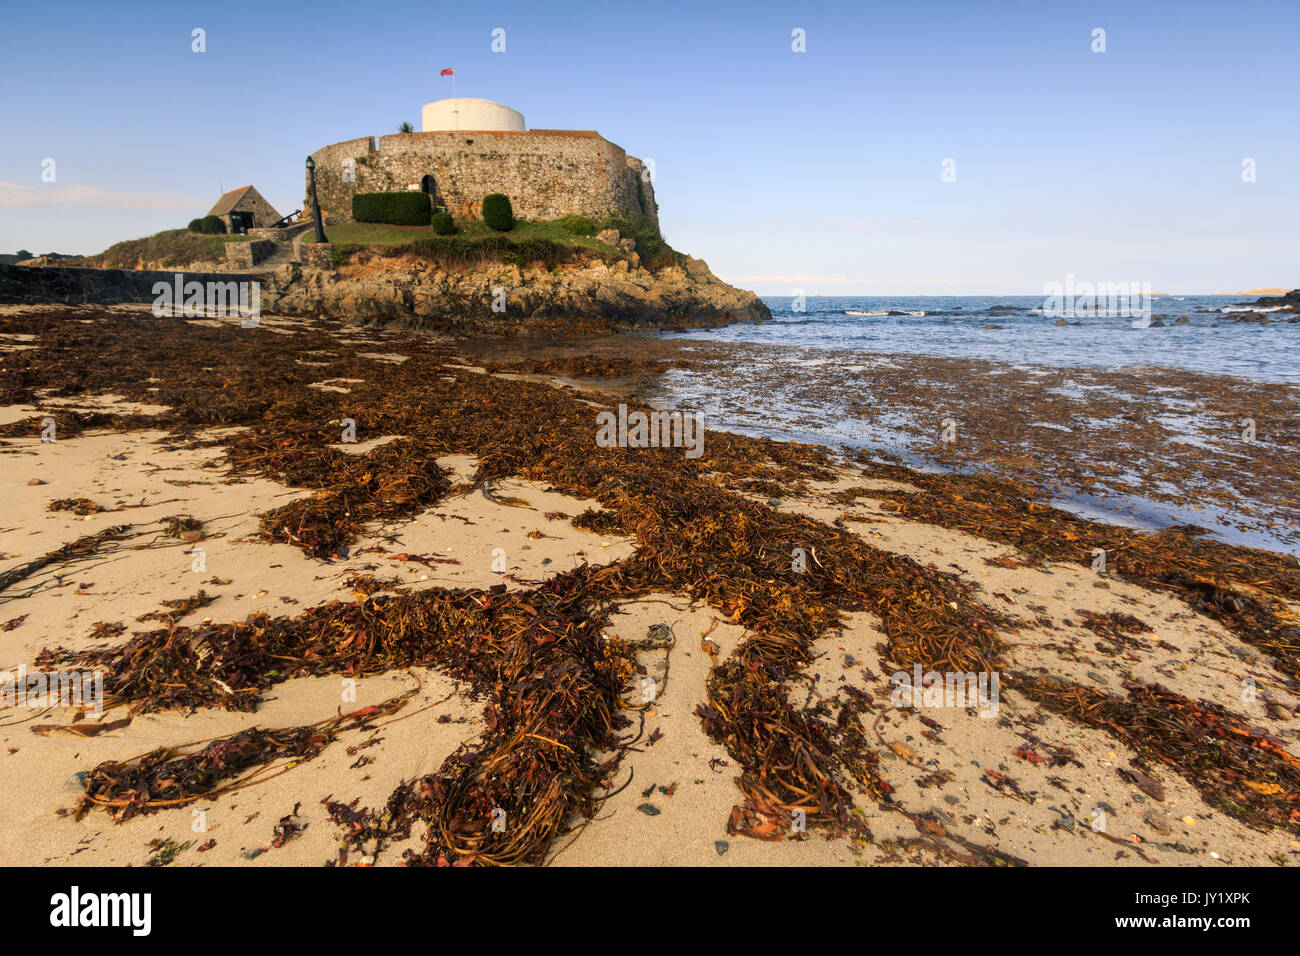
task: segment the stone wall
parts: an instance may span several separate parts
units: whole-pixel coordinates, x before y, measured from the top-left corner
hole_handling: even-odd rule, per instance
[[[381,136],[376,150],[374,137],[365,137],[328,146],[312,154],[316,164],[317,188],[322,211],[336,221],[351,221],[351,197],[357,193],[420,190],[426,176],[433,177],[434,204],[445,206],[455,219],[481,219],[481,201],[486,194],[499,191],[510,197],[516,219],[551,220],[576,213],[599,219],[612,214],[632,219],[644,214],[658,221],[653,188],[642,162],[593,131],[533,130],[529,131],[439,131]],[[310,210],[310,183],[308,179],[305,209]]]
[[[316,243],[312,241],[305,241],[315,237],[305,236],[295,241],[295,249],[298,257],[303,267],[324,270],[333,270],[333,244],[328,242],[324,243]]]
[[[276,244],[266,239],[256,239],[245,242],[241,241],[227,242],[225,246],[225,263],[232,268],[243,269],[251,268],[264,260],[273,253]]]
[[[310,217],[304,220],[299,220],[277,228],[256,228],[250,229],[248,234],[260,238],[268,239],[273,242],[282,242],[294,238],[303,233],[314,228],[314,224]]]
[[[162,282],[174,285],[177,271],[145,271],[60,267],[31,267],[0,265],[0,303],[85,303],[154,302],[157,297],[153,290],[155,283]],[[183,281],[218,282],[243,281],[260,277],[244,274],[182,272]]]

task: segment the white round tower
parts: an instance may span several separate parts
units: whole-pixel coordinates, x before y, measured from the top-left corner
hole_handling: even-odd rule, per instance
[[[422,107],[422,128],[424,132],[457,130],[472,131],[525,131],[525,122],[522,114],[502,104],[483,99],[471,98],[450,98],[428,103]]]

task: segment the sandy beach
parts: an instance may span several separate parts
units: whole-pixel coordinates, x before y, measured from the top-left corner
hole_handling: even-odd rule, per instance
[[[662,369],[736,360],[664,343],[535,351],[310,318],[266,316],[251,330],[230,319],[154,319],[145,307],[5,306],[0,314],[0,669],[101,674],[104,708],[10,704],[0,710],[0,864],[14,865],[894,865],[1234,866],[1300,863],[1300,561],[1173,528],[1157,534],[1090,521],[1050,507],[1052,479],[1065,482],[1107,438],[1101,429],[1056,449],[1056,468],[1002,468],[1022,484],[712,430],[697,461],[677,447],[597,447],[596,415],[652,395]],[[1205,487],[1235,467],[1248,521],[1288,524],[1294,478],[1266,448],[1252,459],[1202,456]],[[900,675],[935,673],[991,681],[991,699],[899,697]],[[953,467],[1030,455],[1015,423],[953,456]],[[1100,482],[1113,491],[1148,453],[1138,429]],[[1008,380],[1008,406],[1029,402],[1033,379]],[[1290,414],[1287,395],[1260,389],[1274,417]],[[887,383],[901,405],[903,374]]]

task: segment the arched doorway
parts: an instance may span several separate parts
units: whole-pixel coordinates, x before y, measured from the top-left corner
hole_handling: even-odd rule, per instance
[[[431,209],[436,211],[441,207],[442,203],[437,194],[437,184],[434,176],[430,174],[426,174],[421,178],[420,185],[420,190],[428,195]]]

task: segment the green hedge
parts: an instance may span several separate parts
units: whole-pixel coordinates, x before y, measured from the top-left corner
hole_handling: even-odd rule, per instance
[[[485,196],[482,205],[482,212],[483,220],[488,227],[496,231],[502,232],[512,230],[514,223],[513,212],[509,198],[505,194],[496,193]]]
[[[356,194],[352,199],[352,216],[355,221],[403,225],[426,225],[430,223],[431,205],[429,196],[424,192],[409,191],[405,192]]]
[[[203,218],[195,218],[190,221],[187,227],[189,232],[198,233],[203,233]]]
[[[514,241],[505,236],[498,235],[480,239],[469,239],[461,237],[432,237],[398,245],[371,247],[374,254],[384,257],[398,257],[409,255],[428,260],[448,269],[480,268],[485,257],[502,263],[523,266],[538,264],[549,270],[577,259],[575,250],[569,246],[546,239],[534,239]],[[607,261],[616,261],[617,255],[611,250],[604,255],[595,254]]]
[[[446,211],[438,211],[433,214],[431,218],[431,224],[434,232],[438,235],[444,236],[454,234],[457,230],[452,217]]]
[[[200,231],[206,234],[224,234],[227,230],[224,222],[220,217],[213,215],[209,215],[202,218],[200,225]]]

